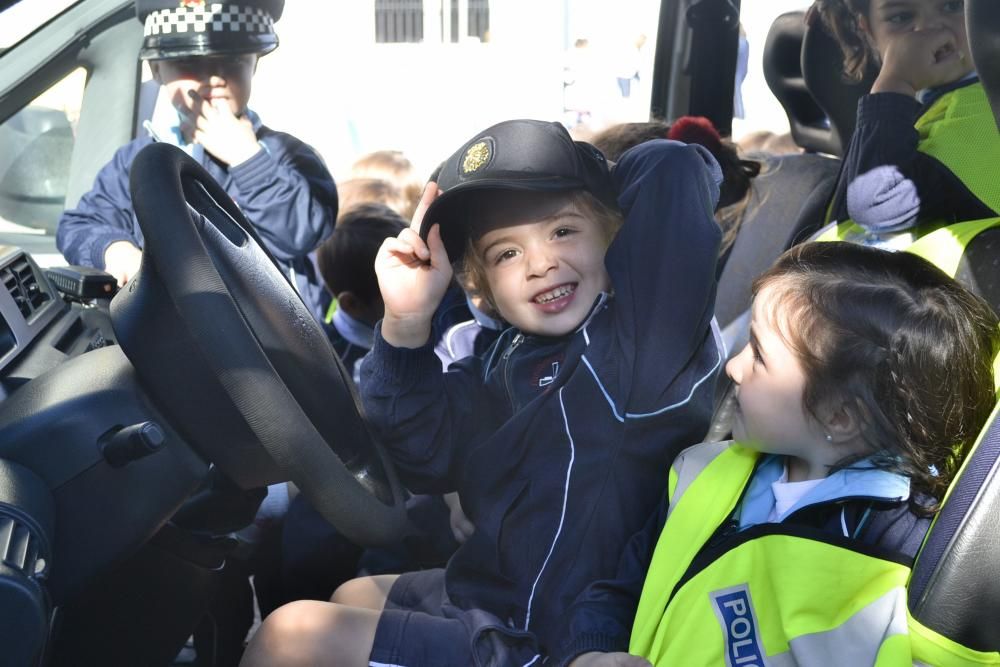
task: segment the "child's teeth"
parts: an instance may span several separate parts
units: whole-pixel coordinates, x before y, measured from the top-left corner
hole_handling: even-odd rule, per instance
[[[570,286],[562,286],[536,297],[536,302],[541,303],[546,303],[555,300],[572,292],[574,288]]]

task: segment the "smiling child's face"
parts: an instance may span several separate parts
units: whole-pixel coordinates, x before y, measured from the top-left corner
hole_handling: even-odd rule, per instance
[[[607,241],[599,223],[586,215],[570,199],[549,197],[549,206],[513,206],[506,212],[504,225],[491,225],[476,239],[475,248],[483,267],[494,305],[504,320],[526,333],[547,336],[561,336],[574,331],[585,319],[600,293],[609,290],[609,279],[604,263]]]
[[[251,92],[252,80],[258,57],[255,53],[229,56],[208,56],[150,61],[150,67],[155,79],[167,89],[168,98],[176,105],[181,103],[191,109],[193,102],[189,94],[192,90],[212,106],[227,105],[234,116],[240,116],[246,108]]]

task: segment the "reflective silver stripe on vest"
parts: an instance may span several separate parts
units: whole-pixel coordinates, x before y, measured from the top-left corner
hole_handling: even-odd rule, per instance
[[[880,648],[890,636],[908,634],[905,590],[896,587],[857,612],[840,626],[826,632],[803,635],[789,640],[789,651],[766,657],[767,667],[798,667],[836,665],[874,665]]]
[[[690,447],[679,454],[673,465],[677,475],[677,481],[667,514],[668,519],[678,501],[697,476],[701,474],[713,460],[725,451],[732,445],[732,441],[719,441],[721,442],[703,443]]]

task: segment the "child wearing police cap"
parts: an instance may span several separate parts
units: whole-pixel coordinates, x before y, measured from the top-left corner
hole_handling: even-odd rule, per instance
[[[161,98],[166,100],[146,125],[147,134],[123,146],[99,173],[91,190],[59,220],[56,243],[69,262],[105,269],[124,285],[139,269],[143,239],[131,205],[128,178],[131,164],[138,151],[155,140],[179,145],[206,168],[240,206],[284,271],[294,275],[295,283],[307,305],[321,318],[330,299],[307,255],[332,231],[337,211],[337,194],[333,179],[317,152],[293,136],[266,127],[247,105],[258,58],[277,48],[278,42],[273,23],[281,17],[284,0],[239,0],[235,2],[206,2],[202,0],[137,0],[136,9],[145,34],[139,58],[148,61],[155,80],[162,85]]]
[[[681,448],[704,437],[712,408],[713,387],[723,357],[713,332],[714,271],[720,231],[712,216],[722,172],[704,148],[661,139],[629,150],[612,169],[592,145],[574,141],[560,124],[519,120],[500,123],[476,135],[445,162],[435,182],[428,185],[410,228],[385,242],[375,263],[386,311],[362,371],[361,391],[366,412],[409,489],[421,493],[457,492],[475,529],[443,569],[353,580],[340,587],[330,603],[299,601],[271,613],[250,643],[243,665],[397,664],[446,666],[560,664],[585,651],[608,650],[626,640],[595,620],[591,583],[614,576],[624,544],[665,492],[667,466]],[[489,351],[454,363],[443,375],[431,341],[430,319],[452,278],[454,264],[509,326]]]

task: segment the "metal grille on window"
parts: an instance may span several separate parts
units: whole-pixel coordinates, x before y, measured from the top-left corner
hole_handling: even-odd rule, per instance
[[[375,0],[376,42],[383,43],[418,42],[423,41],[423,23],[424,19],[423,0]]]
[[[489,25],[489,0],[464,0],[467,7],[467,36],[475,37],[484,42],[488,41]],[[448,3],[451,15],[449,41],[454,42],[459,42],[460,20],[460,0],[450,0]]]

